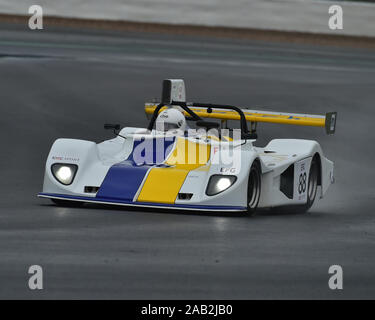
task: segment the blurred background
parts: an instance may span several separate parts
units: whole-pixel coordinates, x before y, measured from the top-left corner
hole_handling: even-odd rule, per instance
[[[157,1],[153,0],[67,0],[63,1],[53,0],[20,0],[16,1],[0,0],[0,13],[25,15],[31,5],[41,5],[46,16],[94,19],[134,21],[139,22],[158,22],[179,25],[183,24],[194,25],[235,27],[275,30],[321,33],[338,33],[328,28],[328,6],[339,4],[343,9],[345,16],[344,29],[339,32],[343,35],[374,36],[374,31],[375,9],[373,0],[357,1],[299,0],[234,0],[230,1],[220,0],[161,0]]]

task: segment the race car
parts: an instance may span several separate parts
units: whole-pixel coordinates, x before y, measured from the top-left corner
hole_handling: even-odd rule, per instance
[[[38,196],[51,199],[55,204],[63,206],[77,206],[86,203],[109,204],[113,205],[207,211],[256,213],[257,208],[287,207],[291,211],[305,212],[312,206],[317,196],[323,197],[334,178],[334,165],[324,155],[318,142],[312,140],[290,139],[274,139],[264,147],[253,146],[257,138],[256,123],[261,122],[323,127],[328,135],[335,132],[337,112],[330,112],[325,115],[311,115],[250,110],[228,105],[187,102],[184,81],[180,79],[164,79],[161,102],[145,104],[145,113],[151,119],[147,128],[125,127],[121,129],[119,124],[105,124],[105,128],[114,130],[115,138],[99,143],[73,139],[57,139],[52,146],[46,162],[43,190]]]

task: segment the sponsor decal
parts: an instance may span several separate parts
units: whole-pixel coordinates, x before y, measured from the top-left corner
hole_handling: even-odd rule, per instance
[[[235,174],[236,172],[236,168],[232,167],[224,167],[220,168],[220,173],[225,174]]]
[[[62,161],[79,162],[80,160],[80,159],[76,157],[64,156],[52,156],[52,160]]]

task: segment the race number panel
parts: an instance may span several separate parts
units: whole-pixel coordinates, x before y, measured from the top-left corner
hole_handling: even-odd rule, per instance
[[[306,158],[295,163],[294,168],[294,194],[293,199],[298,202],[301,203],[306,203],[307,201],[307,196],[308,182],[309,172],[311,161],[312,158]]]

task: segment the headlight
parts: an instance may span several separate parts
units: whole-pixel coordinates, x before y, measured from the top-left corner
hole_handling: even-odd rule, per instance
[[[78,166],[74,164],[54,164],[51,166],[51,170],[54,177],[61,183],[65,185],[69,185],[72,183],[78,168]]]
[[[234,184],[237,179],[237,177],[236,176],[228,175],[214,175],[212,176],[211,176],[207,187],[206,194],[209,196],[215,195],[220,193],[227,189]]]

